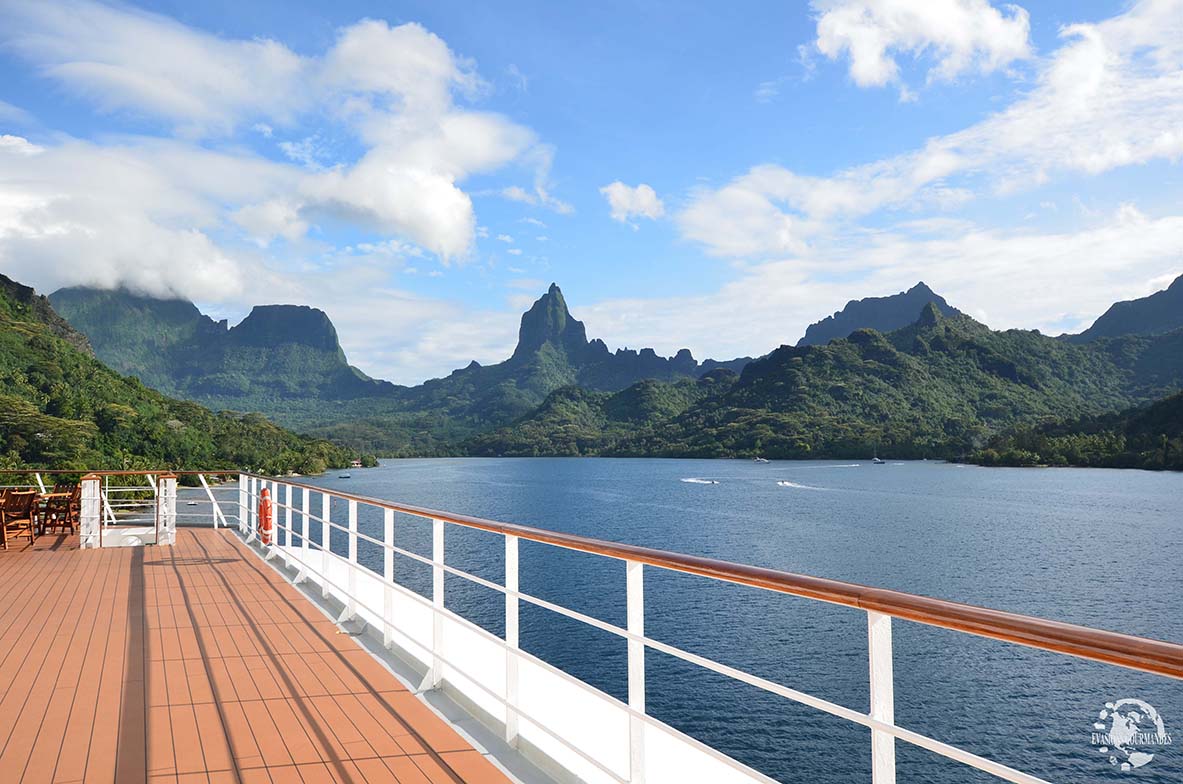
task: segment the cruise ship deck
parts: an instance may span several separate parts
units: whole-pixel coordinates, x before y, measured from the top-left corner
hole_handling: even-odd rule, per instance
[[[646,653],[652,651],[864,728],[872,784],[896,784],[896,744],[908,744],[1014,784],[1044,784],[1062,777],[1031,774],[895,722],[893,622],[920,624],[1176,680],[1183,679],[1183,645],[861,585],[427,509],[258,474],[221,472],[155,473],[94,472],[79,476],[76,493],[49,492],[45,479],[66,473],[41,471],[23,480],[15,470],[8,474],[11,508],[35,515],[6,520],[16,531],[0,554],[0,782],[461,782],[624,784],[773,784],[775,779],[658,719],[646,707]],[[866,616],[867,709],[840,704],[665,642],[645,632],[645,570],[662,570],[844,607]],[[519,581],[521,541],[616,561],[626,623],[616,625],[525,591]],[[524,604],[616,636],[627,649],[627,698],[614,697],[522,648],[519,611]],[[460,615],[447,600],[445,581],[477,584],[504,599],[504,626],[492,632]],[[482,532],[484,546],[500,555],[500,574],[474,575],[447,558],[457,529]],[[414,591],[400,577],[412,561],[431,575]],[[75,497],[77,509],[67,513],[62,499]]]
[[[80,550],[77,536],[40,536],[34,546],[0,552],[0,743],[0,782],[113,782],[502,782],[510,779],[312,602],[226,529],[180,528],[173,547],[126,547]]]

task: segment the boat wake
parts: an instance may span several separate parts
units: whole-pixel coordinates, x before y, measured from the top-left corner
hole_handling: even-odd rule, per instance
[[[709,484],[711,485],[720,483],[716,480],[697,478],[683,478],[679,481],[686,483],[701,484]]]
[[[833,465],[805,466],[798,467],[801,469],[819,469],[842,468],[847,468],[860,467],[862,464],[835,464]]]
[[[827,490],[827,488],[819,487],[796,483],[788,480],[781,480],[776,482],[779,487],[787,487],[791,488],[821,491]]]

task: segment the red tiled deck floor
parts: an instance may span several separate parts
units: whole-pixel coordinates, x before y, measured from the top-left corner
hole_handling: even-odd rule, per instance
[[[400,782],[507,782],[507,778],[299,593],[226,531],[180,529],[176,546],[78,551],[75,538],[47,537],[0,554],[0,782]]]

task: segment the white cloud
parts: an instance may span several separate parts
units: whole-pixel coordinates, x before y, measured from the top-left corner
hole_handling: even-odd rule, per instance
[[[518,248],[509,248],[506,252],[511,255],[519,256],[523,253],[522,249]]]
[[[383,21],[365,20],[341,29],[332,45],[320,55],[297,55],[281,43],[265,39],[233,40],[205,33],[151,13],[84,0],[0,6],[0,43],[33,64],[44,75],[106,111],[153,117],[172,123],[179,135],[216,139],[246,128],[273,135],[308,115],[337,125],[362,143],[366,151],[355,164],[317,171],[326,165],[317,135],[279,143],[286,154],[309,169],[287,192],[266,194],[263,203],[230,205],[238,215],[266,212],[277,197],[293,203],[307,226],[318,215],[353,221],[370,230],[406,238],[436,253],[446,263],[466,257],[472,247],[475,218],[471,197],[462,189],[465,179],[516,164],[535,170],[535,200],[557,210],[566,207],[545,188],[553,149],[538,142],[531,131],[500,115],[458,108],[454,97],[476,98],[485,87],[471,62],[452,53],[444,41],[414,22],[392,28]]]
[[[123,283],[155,295],[179,294],[207,299],[240,285],[252,275],[259,261],[249,253],[225,249],[215,240],[225,218],[224,205],[266,203],[268,193],[290,189],[295,182],[292,169],[243,154],[217,153],[185,144],[143,139],[106,147],[74,140],[38,148],[16,137],[16,142],[0,146],[0,264],[14,276],[47,291],[68,284],[111,286]],[[246,215],[243,219],[253,223],[267,217]]]
[[[952,209],[983,195],[1002,196],[1044,184],[1059,175],[1079,173],[1094,175],[1119,167],[1159,160],[1178,161],[1183,155],[1183,13],[1178,0],[1139,3],[1123,15],[1095,24],[1069,26],[1062,31],[1063,45],[1039,65],[1035,85],[1006,108],[961,131],[929,139],[921,148],[887,159],[845,169],[827,177],[804,176],[776,164],[758,165],[719,189],[699,189],[676,219],[684,236],[703,244],[711,254],[728,257],[771,257],[797,251],[814,236],[839,221],[857,218],[885,209]]]
[[[587,322],[589,333],[603,338],[611,345],[647,345],[666,355],[686,346],[698,357],[724,358],[762,352],[797,341],[809,324],[839,309],[851,298],[897,293],[923,280],[953,305],[997,328],[1038,328],[1051,335],[1085,328],[1115,300],[1145,296],[1183,273],[1183,215],[1149,217],[1129,205],[1076,231],[1050,232],[986,229],[964,221],[922,222],[830,240],[780,260],[743,267],[738,277],[714,293],[692,297],[608,300],[579,310],[576,316]],[[737,314],[743,314],[744,330],[735,330]]]
[[[665,214],[663,203],[652,187],[644,183],[631,187],[618,180],[600,188],[600,192],[608,202],[612,219],[629,224],[634,217],[656,220]]]
[[[43,152],[44,148],[30,142],[25,138],[13,135],[5,134],[0,136],[0,154],[17,155],[27,157],[37,155]]]
[[[322,155],[318,136],[315,134],[296,141],[281,141],[277,145],[287,158],[312,170],[319,170],[323,168],[321,160]]]
[[[566,215],[571,214],[575,211],[571,205],[552,196],[544,185],[537,184],[534,191],[529,191],[520,186],[514,185],[506,187],[501,190],[501,196],[509,200],[534,206],[543,206],[559,214]]]
[[[496,238],[498,241],[509,244],[513,244],[515,239],[511,236],[506,234],[499,234]]]
[[[529,84],[529,79],[519,68],[516,64],[510,64],[505,70],[511,82],[518,91],[523,93],[528,92]]]
[[[29,125],[34,122],[34,118],[28,112],[21,108],[5,101],[0,100],[0,120],[16,123],[23,125]]]
[[[760,83],[754,92],[754,98],[759,103],[770,103],[780,94],[780,80],[768,80]]]
[[[256,243],[262,247],[267,247],[276,236],[282,237],[291,242],[297,241],[305,235],[308,229],[308,223],[301,218],[299,208],[292,202],[277,198],[268,201],[244,206],[232,214],[233,220],[246,231]]]
[[[948,81],[968,72],[988,73],[1030,56],[1028,12],[1019,6],[1007,5],[1002,11],[985,0],[814,0],[812,6],[818,15],[816,49],[832,60],[845,56],[849,58],[849,74],[858,86],[883,86],[890,83],[902,84],[896,55],[905,54],[917,59],[928,54],[935,61],[928,73],[928,81]]]
[[[193,30],[167,18],[125,7],[114,7],[84,0],[68,0],[55,3],[6,3],[0,13],[6,46],[37,65],[42,73],[106,111],[124,111],[165,118],[187,133],[228,132],[245,117],[265,115],[287,118],[306,101],[307,92],[299,88],[307,80],[309,63],[277,42],[265,39],[227,40]]]

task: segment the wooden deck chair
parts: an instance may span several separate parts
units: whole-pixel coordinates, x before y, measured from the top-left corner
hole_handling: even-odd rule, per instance
[[[0,509],[0,534],[2,547],[7,551],[9,535],[18,536],[22,531],[29,537],[30,547],[34,542],[36,537],[33,518],[34,506],[37,495],[36,491],[11,491],[5,496],[3,505]]]

